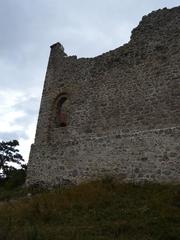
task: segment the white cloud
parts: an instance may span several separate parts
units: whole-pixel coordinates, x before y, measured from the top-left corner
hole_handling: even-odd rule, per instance
[[[24,158],[26,162],[28,161],[29,153],[31,144],[34,142],[35,131],[36,125],[36,121],[32,122],[25,130],[25,134],[26,133],[28,137],[27,139],[21,138],[19,140],[20,145],[19,148],[20,152]]]
[[[25,114],[26,113],[22,110],[15,110],[11,108],[19,101],[23,98],[23,94],[20,92],[14,91],[10,89],[11,90],[4,91],[0,91],[0,101],[1,105],[0,110],[0,132],[6,132],[17,131],[22,130],[22,127],[15,124],[14,123],[17,119],[23,117]]]
[[[30,145],[33,141],[35,131],[36,119],[35,111],[33,117],[30,116],[31,112],[31,108],[29,114],[28,109],[29,108],[20,105],[21,109],[16,108],[18,105],[23,103],[23,102],[27,103],[26,102],[30,105],[31,103],[30,99],[36,99],[37,97],[37,90],[32,90],[32,88],[29,95],[28,90],[26,93],[10,89],[6,89],[6,91],[0,91],[0,104],[1,102],[0,111],[0,136],[1,140],[12,140],[17,137],[20,143],[20,147],[19,148],[21,153],[27,162],[29,151]],[[32,106],[32,108],[37,108],[37,106]],[[27,120],[27,118],[30,118],[30,121]],[[23,121],[22,123],[22,119],[26,119]]]

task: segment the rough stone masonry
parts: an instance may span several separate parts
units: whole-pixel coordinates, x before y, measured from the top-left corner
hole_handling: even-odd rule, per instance
[[[123,46],[93,58],[78,58],[74,56],[67,56],[61,44],[57,43],[51,46],[51,51],[45,80],[36,132],[35,141],[31,148],[27,176],[27,185],[42,184],[49,186],[62,184],[75,183],[107,176],[112,176],[125,181],[133,181],[180,182],[180,6],[172,9],[164,9],[153,12],[143,17],[138,27],[133,30],[130,41]]]

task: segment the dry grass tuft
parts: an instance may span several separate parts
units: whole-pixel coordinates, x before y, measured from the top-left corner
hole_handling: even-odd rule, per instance
[[[30,198],[24,198],[15,201],[4,203],[0,205],[0,240],[54,240],[58,239],[89,240],[99,239],[104,240],[114,239],[133,240],[176,240],[180,239],[180,185],[174,185],[144,184],[145,185],[123,184],[108,180],[102,180],[71,187],[67,189],[55,189],[52,191],[39,193]]]

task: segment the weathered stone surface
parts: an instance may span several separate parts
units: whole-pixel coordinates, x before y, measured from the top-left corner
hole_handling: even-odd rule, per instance
[[[94,58],[82,58],[78,59],[74,56],[67,56],[61,44],[57,43],[51,46],[51,52],[44,85],[35,140],[32,146],[28,165],[27,184],[39,183],[49,185],[74,183],[109,175],[128,181],[137,181],[180,182],[180,66],[180,6],[172,9],[165,9],[156,11],[144,17],[137,28],[133,30],[130,42],[119,48]],[[61,128],[57,123],[57,104],[63,94],[67,99],[64,108],[67,119],[67,126]]]

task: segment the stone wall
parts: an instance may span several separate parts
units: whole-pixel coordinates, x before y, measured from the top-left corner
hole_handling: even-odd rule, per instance
[[[56,185],[60,183],[66,183],[70,182],[77,183],[81,182],[85,180],[94,179],[105,176],[113,176],[124,181],[131,181],[135,182],[149,180],[147,181],[169,182],[178,182],[180,179],[180,166],[179,162],[180,156],[180,128],[170,128],[166,129],[158,129],[150,131],[138,132],[123,134],[117,131],[108,135],[100,136],[82,136],[78,139],[75,137],[69,140],[65,140],[61,142],[61,149],[57,144],[46,146],[40,145],[42,146],[32,145],[31,156],[32,162],[30,166],[29,172],[31,183],[44,182],[49,185]],[[34,170],[38,171],[38,175],[34,174]]]
[[[161,182],[166,181],[180,181],[180,83],[180,7],[175,8],[159,10],[144,17],[137,28],[133,30],[130,42],[119,48],[94,58],[78,58],[74,56],[67,56],[64,52],[62,45],[58,43],[51,46],[51,50],[42,97],[35,140],[31,150],[28,171],[27,184],[33,184],[39,182],[50,185],[54,185],[69,182],[79,183],[84,180],[109,175],[125,180],[141,181],[148,180]],[[56,122],[57,102],[62,94],[66,94],[67,98],[65,109],[67,117],[67,127],[59,127]]]

